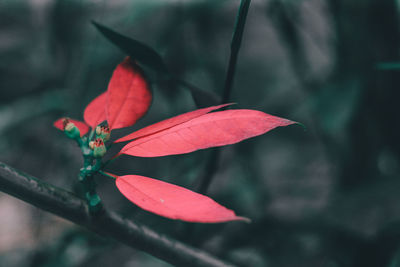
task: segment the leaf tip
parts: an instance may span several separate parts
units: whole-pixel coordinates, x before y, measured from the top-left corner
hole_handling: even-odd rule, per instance
[[[282,119],[280,127],[281,126],[297,125],[298,125],[302,126],[305,130],[306,128],[307,127],[303,124],[299,122],[290,120],[288,119]]]
[[[304,131],[307,131],[307,127],[302,123],[294,121],[291,121],[293,122],[287,125],[295,124],[293,125],[298,125],[302,127]]]
[[[235,102],[231,102],[229,103],[223,104],[222,103],[221,108],[223,108],[223,110],[224,110],[231,107],[231,106],[239,104]]]
[[[280,126],[298,125],[302,127],[304,131],[307,131],[307,127],[302,123],[299,122],[286,119],[285,118]]]
[[[236,216],[235,219],[235,221],[240,221],[248,224],[252,223],[252,220],[249,218],[241,216]]]

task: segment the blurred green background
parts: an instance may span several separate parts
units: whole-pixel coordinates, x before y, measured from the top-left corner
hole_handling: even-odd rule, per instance
[[[205,250],[240,266],[319,266],[323,267],[350,266],[400,266],[400,131],[399,122],[400,74],[397,69],[377,68],[379,63],[400,61],[399,8],[397,0],[252,0],[248,14],[231,99],[240,108],[255,109],[303,123],[307,128],[288,126],[223,149],[217,162],[217,168],[208,195],[224,205],[253,220],[251,224],[236,222],[211,225],[192,224],[169,220],[141,210],[123,198],[110,179],[98,177],[99,192],[107,208],[168,235]],[[82,163],[79,148],[51,125],[61,115],[82,120],[82,112],[91,99],[106,89],[113,69],[126,56],[98,32],[89,21],[94,20],[119,32],[148,44],[159,52],[174,75],[203,89],[221,96],[230,53],[229,46],[240,1],[82,0],[0,0],[0,160],[10,165],[55,185],[79,192],[76,176]],[[0,192],[0,266],[170,266],[155,258],[94,234]],[[211,149],[184,155],[155,158],[136,158],[124,156],[110,165],[108,170],[117,174],[139,174],[168,181],[193,189],[203,176],[212,175],[207,169],[212,153]],[[197,108],[190,92],[186,89],[152,77],[154,100],[149,113],[128,131]],[[122,136],[127,130],[119,130],[113,137]]]

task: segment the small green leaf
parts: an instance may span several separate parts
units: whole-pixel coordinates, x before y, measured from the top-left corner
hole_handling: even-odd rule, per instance
[[[152,48],[136,40],[123,35],[112,30],[96,22],[92,21],[93,25],[110,41],[126,53],[131,56],[131,58],[146,66],[151,68],[155,71],[159,72],[163,74],[168,74],[168,70],[161,56]]]

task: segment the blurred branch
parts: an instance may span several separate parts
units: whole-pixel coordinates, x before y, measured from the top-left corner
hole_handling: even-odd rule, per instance
[[[16,170],[9,166],[0,162],[0,190],[44,210],[52,213],[77,224],[85,227],[94,232],[111,237],[134,248],[141,250],[172,264],[178,266],[233,266],[214,257],[203,251],[188,246],[182,243],[159,234],[149,228],[125,219],[112,212],[103,211],[93,216],[89,214],[86,202],[82,199],[63,189],[58,188],[45,182]]]
[[[235,25],[234,32],[231,42],[231,50],[229,62],[222,99],[222,103],[226,103],[229,101],[234,79],[238,54],[240,49],[244,28],[249,7],[251,0],[242,0],[239,9],[237,16]]]
[[[226,78],[221,102],[222,104],[230,102],[230,97],[233,85],[238,55],[240,48],[244,30],[246,20],[249,7],[251,0],[242,0],[237,14],[234,30],[233,36],[231,42],[231,50]],[[209,187],[218,168],[218,164],[220,153],[220,148],[216,148],[212,150],[212,151],[208,161],[207,161],[204,175],[200,175],[199,184],[196,191],[202,194],[206,193]]]

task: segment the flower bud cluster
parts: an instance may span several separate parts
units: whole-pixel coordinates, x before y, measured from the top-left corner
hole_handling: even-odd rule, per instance
[[[110,128],[106,125],[104,126],[97,126],[96,129],[96,138],[100,138],[105,142],[109,140],[110,136]]]
[[[96,138],[95,141],[93,141],[89,142],[89,146],[93,151],[93,156],[97,158],[102,157],[105,155],[106,151],[107,151],[103,141],[101,138]]]
[[[93,150],[93,156],[97,158],[103,157],[105,154],[107,150],[105,146],[105,142],[109,140],[110,136],[110,128],[106,125],[104,126],[97,126],[95,130],[96,137],[94,141],[90,141],[89,143],[89,147]]]

